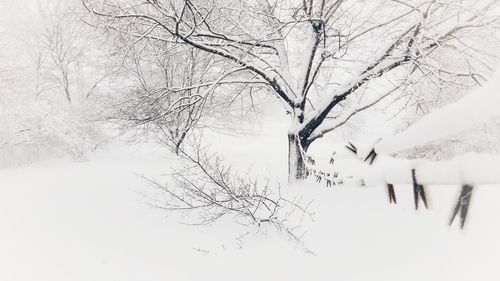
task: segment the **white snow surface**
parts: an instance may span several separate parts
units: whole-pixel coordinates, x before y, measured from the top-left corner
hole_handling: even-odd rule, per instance
[[[376,184],[365,187],[347,185],[330,188],[309,181],[293,186],[283,186],[282,191],[287,197],[303,196],[303,202],[314,200],[310,208],[314,213],[313,220],[305,218],[301,228],[307,231],[302,239],[308,252],[270,227],[247,228],[227,219],[208,227],[179,224],[179,218],[149,205],[153,193],[150,186],[137,175],[144,175],[161,181],[178,160],[156,145],[114,146],[91,154],[85,162],[60,159],[0,170],[0,281],[74,281],[85,280],[96,281],[217,280],[425,280],[429,281],[455,280],[500,280],[500,221],[497,216],[500,212],[500,190],[498,186],[482,185],[475,189],[466,227],[462,232],[456,225],[449,227],[447,223],[460,190],[459,185],[432,185],[427,187],[431,210],[414,210],[412,190],[408,184],[395,184],[398,205],[389,205],[385,187]],[[286,126],[275,122],[265,123],[262,135],[242,137],[211,136],[215,149],[220,151],[241,170],[253,165],[254,169],[282,180],[286,180]],[[392,163],[398,170],[392,176],[404,179],[411,162]],[[356,158],[335,163],[340,168],[361,169]],[[435,173],[441,173],[440,169],[426,166]],[[480,165],[476,169],[481,170],[486,166]],[[247,233],[243,240],[237,238]]]

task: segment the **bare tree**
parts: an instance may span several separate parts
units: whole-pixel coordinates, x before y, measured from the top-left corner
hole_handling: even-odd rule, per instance
[[[348,122],[353,116],[372,107],[389,96],[417,99],[423,97],[414,97],[414,87],[420,87],[422,82],[436,86],[423,91],[438,93],[443,86],[462,87],[469,81],[479,82],[488,71],[494,58],[477,44],[478,37],[487,42],[487,33],[498,25],[498,1],[410,0],[405,1],[395,0],[372,1],[354,0],[254,0],[138,0],[128,1],[82,0],[86,8],[99,20],[102,27],[142,40],[187,45],[218,57],[230,65],[222,78],[198,86],[205,89],[231,83],[239,83],[268,90],[279,98],[291,118],[291,125],[288,133],[289,151],[289,181],[302,178],[305,174],[305,153],[313,142]]]
[[[218,60],[217,56],[206,53],[196,48],[163,42],[133,42],[137,39],[123,37],[119,37],[116,45],[121,62],[122,73],[129,76],[135,82],[131,88],[125,90],[115,98],[111,108],[116,109],[108,112],[107,117],[111,120],[120,120],[119,124],[127,129],[141,127],[146,134],[153,133],[163,141],[168,141],[177,155],[181,145],[189,133],[197,129],[207,128],[215,128],[214,119],[219,121],[230,120],[234,123],[243,120],[244,112],[236,113],[235,106],[244,104],[243,109],[253,106],[253,101],[245,102],[235,100],[238,95],[231,94],[228,98],[228,92],[235,91],[243,91],[242,86],[228,84],[223,87],[212,82],[225,74],[226,70],[225,61]],[[215,95],[216,86],[220,87]]]
[[[44,22],[43,26],[43,30],[40,37],[40,45],[35,60],[37,68],[41,68],[45,62],[46,66],[45,76],[46,80],[50,80],[61,89],[68,103],[72,102],[70,74],[73,74],[73,69],[82,58],[85,46],[82,42],[82,25],[76,20],[76,16],[63,5],[57,5],[49,7],[39,7],[41,16]],[[42,61],[44,54],[48,59]]]
[[[107,48],[103,48],[103,43],[99,36],[91,32],[91,28],[80,18],[82,8],[77,1],[39,3],[38,10],[40,21],[40,29],[37,33],[37,39],[34,44],[31,56],[35,71],[35,91],[38,95],[56,90],[61,92],[68,103],[74,103],[76,98],[82,101],[91,96],[95,91],[99,84],[104,83],[107,78],[114,74],[112,70],[106,69],[106,64],[103,60]],[[97,50],[96,46],[102,47]]]

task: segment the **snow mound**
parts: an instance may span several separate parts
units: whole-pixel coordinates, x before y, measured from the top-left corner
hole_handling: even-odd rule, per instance
[[[389,154],[410,149],[417,146],[425,145],[435,140],[442,139],[450,135],[460,133],[475,127],[482,122],[486,122],[500,115],[498,108],[500,104],[500,71],[498,71],[491,80],[481,87],[476,89],[461,99],[456,102],[435,110],[423,117],[416,123],[406,130],[391,137],[385,138],[378,143],[375,148],[378,153],[382,153]]]

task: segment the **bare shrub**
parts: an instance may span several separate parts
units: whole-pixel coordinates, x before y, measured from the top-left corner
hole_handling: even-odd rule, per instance
[[[171,183],[161,184],[154,180],[145,178],[150,183],[166,195],[162,201],[153,205],[165,210],[184,214],[187,223],[197,225],[204,225],[213,223],[226,216],[232,216],[237,223],[248,226],[252,225],[260,227],[269,224],[285,235],[291,240],[299,243],[304,233],[301,229],[301,223],[305,216],[312,218],[312,214],[308,209],[311,203],[304,204],[303,198],[288,199],[282,196],[279,183],[273,184],[269,178],[252,177],[247,174],[241,174],[225,163],[220,155],[209,153],[208,148],[203,146],[199,143],[189,146],[191,151],[182,148],[179,155],[185,160],[182,168],[174,169],[171,174]]]

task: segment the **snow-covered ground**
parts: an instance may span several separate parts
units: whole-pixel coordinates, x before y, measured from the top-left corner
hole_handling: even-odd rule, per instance
[[[57,9],[57,2],[80,5],[81,0],[65,1],[24,0],[20,1],[0,1],[0,72],[0,224],[0,281],[69,281],[252,280],[431,281],[500,280],[500,203],[500,155],[472,153],[457,156],[453,148],[467,149],[463,141],[454,142],[450,135],[455,133],[480,147],[485,143],[497,149],[498,132],[494,129],[489,140],[486,125],[499,127],[500,71],[492,80],[457,102],[440,109],[434,109],[415,124],[413,113],[396,113],[397,107],[386,109],[387,104],[409,103],[406,99],[386,100],[349,120],[346,128],[333,132],[334,136],[355,142],[360,153],[356,157],[327,136],[316,141],[308,152],[317,160],[316,168],[328,172],[339,171],[346,184],[330,187],[315,183],[315,178],[287,187],[287,117],[276,99],[259,97],[255,101],[263,112],[262,129],[253,118],[240,127],[255,126],[254,131],[240,128],[246,134],[234,136],[205,132],[205,139],[236,169],[245,172],[250,168],[258,174],[282,182],[282,195],[308,205],[312,215],[290,223],[302,237],[301,242],[291,241],[286,234],[264,223],[261,227],[240,225],[229,216],[210,226],[185,225],[188,218],[173,214],[152,206],[161,195],[142,176],[161,182],[167,181],[170,169],[178,165],[180,161],[163,147],[150,143],[127,145],[118,139],[107,143],[99,128],[87,123],[98,112],[95,103],[107,108],[107,102],[98,98],[122,83],[121,75],[130,83],[128,74],[118,74],[113,83],[99,80],[114,62],[107,51],[87,54],[72,82],[83,95],[74,97],[71,107],[56,89],[62,86],[52,80],[55,65],[37,61],[49,53],[34,47],[44,42],[39,38],[51,26],[43,10]],[[366,69],[365,59],[372,60],[382,56],[392,42],[383,36],[368,48],[346,56],[346,63],[354,56],[357,63],[335,66],[339,71],[336,75],[320,74],[325,83],[317,98],[328,98],[326,88],[338,88],[337,84],[357,72]],[[287,43],[289,62],[281,62],[280,68],[290,68],[283,79],[299,91],[306,72],[303,56],[312,45],[303,44],[310,34],[300,32]],[[463,184],[475,184],[465,229],[461,230],[457,221],[451,226],[447,225]],[[424,152],[409,155],[422,156],[434,140],[441,146],[454,143],[443,155],[432,149],[443,161],[397,159],[392,157],[403,151],[420,147]],[[430,208],[415,211],[410,169],[416,169],[419,182],[425,186]],[[353,1],[370,15],[384,1]],[[342,105],[353,110],[373,97],[360,92],[358,98]],[[398,205],[390,205],[385,183],[395,183]],[[373,148],[379,155],[372,167],[361,161]],[[365,89],[383,92],[384,81],[373,82]],[[82,89],[98,82],[104,92],[89,95],[95,88]],[[413,124],[409,129],[395,134],[395,128],[406,127],[406,122]],[[91,43],[85,48],[103,48],[100,43]],[[426,83],[415,87],[417,97],[420,87],[427,92]],[[335,150],[334,167],[327,162]],[[95,147],[100,147],[96,152],[78,158]],[[66,159],[49,159],[60,155],[72,155]],[[278,103],[268,108],[260,103]],[[430,26],[425,32],[441,30]],[[494,152],[486,146],[480,152]],[[483,45],[490,45],[489,40],[480,40]],[[44,159],[36,163],[11,166]],[[355,13],[362,22],[365,16]],[[96,63],[105,57],[106,64]],[[443,101],[455,96],[446,94]],[[75,38],[88,41],[78,34]]]
[[[29,280],[66,281],[88,280],[93,281],[127,280],[142,281],[171,280],[430,280],[500,280],[500,222],[497,216],[500,212],[500,190],[498,186],[478,186],[473,196],[467,224],[464,230],[446,225],[459,193],[459,186],[429,186],[430,210],[414,210],[412,188],[408,185],[396,185],[398,205],[389,205],[385,188],[381,186],[358,187],[347,185],[330,188],[309,181],[296,186],[282,188],[287,196],[304,195],[303,202],[313,201],[314,221],[306,217],[302,225],[304,246],[299,246],[271,228],[246,228],[228,219],[209,227],[179,224],[179,217],[169,216],[163,211],[150,206],[152,189],[138,174],[161,180],[177,160],[162,148],[151,144],[129,146],[113,144],[90,155],[88,161],[54,160],[0,170],[0,280],[11,281]],[[261,134],[243,137],[211,136],[215,149],[223,151],[224,155],[239,168],[247,168],[251,165],[260,172],[264,171],[282,180],[286,178],[286,128],[275,122],[265,122]]]

